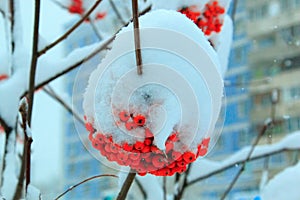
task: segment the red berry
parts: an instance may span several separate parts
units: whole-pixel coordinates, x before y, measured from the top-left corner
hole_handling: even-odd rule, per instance
[[[143,153],[147,153],[151,152],[151,147],[149,146],[144,146],[144,148],[140,151]]]
[[[141,151],[145,146],[146,145],[142,142],[138,141],[134,144],[134,148],[137,150]]]
[[[195,154],[191,152],[185,152],[183,155],[183,160],[188,164],[195,161],[196,159]]]
[[[146,120],[146,118],[142,115],[138,115],[133,118],[134,123],[138,126],[143,126],[145,124]]]
[[[97,135],[96,133],[95,140],[96,138],[98,142],[103,144],[104,142],[105,144],[105,139],[106,139],[104,135],[98,133]]]
[[[166,153],[168,153],[174,148],[174,144],[170,142],[167,142],[165,146],[166,146]]]
[[[117,154],[117,158],[122,161],[124,162],[127,161],[128,157],[128,154],[126,153],[120,152],[122,153]]]
[[[126,122],[129,120],[130,116],[128,113],[129,112],[123,111],[119,113],[119,117],[121,121]]]
[[[85,122],[85,126],[86,130],[90,132],[90,133],[94,133],[95,131],[91,123],[87,122],[86,124]]]
[[[174,168],[176,166],[176,162],[173,162],[166,167],[170,168]]]
[[[143,176],[144,176],[148,173],[146,172],[139,172],[138,175]]]
[[[198,146],[198,152],[197,156],[203,156],[207,154],[207,148],[204,147],[203,149],[200,145],[200,149]]]
[[[2,81],[8,78],[9,77],[5,74],[0,74],[0,81]]]
[[[172,155],[173,160],[181,160],[182,158],[181,159],[182,154],[179,152],[174,151],[173,150]]]
[[[138,160],[140,157],[140,153],[138,151],[134,150],[133,151],[133,152],[129,154],[129,158],[132,160]]]
[[[96,19],[101,19],[105,18],[106,14],[106,12],[101,12],[103,13],[97,13],[96,15]]]
[[[134,129],[138,127],[137,126],[134,122],[126,122],[125,126],[128,131],[129,129],[129,131]]]
[[[201,144],[206,147],[210,146],[209,145],[210,139],[210,137],[203,139]]]
[[[129,145],[128,143],[124,143],[123,146],[123,148],[124,150],[129,152],[133,150],[133,145]]]
[[[152,143],[152,139],[146,138],[144,142],[144,144],[150,146]]]
[[[162,155],[157,155],[152,158],[152,162],[154,166],[160,169],[161,168],[165,165],[164,158]]]
[[[176,165],[179,167],[185,167],[187,163],[183,160],[179,161],[176,161]]]

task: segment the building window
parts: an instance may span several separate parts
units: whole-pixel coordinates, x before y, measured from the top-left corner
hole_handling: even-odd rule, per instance
[[[294,87],[290,88],[290,95],[291,99],[300,99],[300,87],[298,86],[299,87]]]
[[[265,48],[273,46],[275,43],[275,36],[273,35],[270,35],[266,36],[257,40],[258,49],[259,48]]]
[[[241,101],[243,102],[239,102],[238,105],[238,116],[241,118],[245,117],[246,115],[247,117],[248,111],[247,113],[248,107],[247,102],[245,101]]]

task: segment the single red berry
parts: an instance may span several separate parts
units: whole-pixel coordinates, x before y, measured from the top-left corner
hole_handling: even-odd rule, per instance
[[[92,145],[95,149],[99,149],[101,145],[96,139],[93,139],[92,141]]]
[[[210,139],[210,137],[203,139],[201,144],[206,147],[210,146],[209,145]]]
[[[138,175],[143,176],[144,176],[148,173],[146,172],[138,172]]]
[[[101,19],[105,18],[106,14],[106,12],[100,12],[102,13],[98,12],[96,15],[96,19],[102,20]]]
[[[133,150],[133,152],[131,153],[129,153],[129,158],[132,160],[138,160],[140,158],[140,154],[137,150]]]
[[[177,167],[173,168],[175,172],[176,171],[177,173],[181,173],[180,174],[186,171],[186,166],[182,166],[184,167]]]
[[[143,153],[147,153],[151,152],[151,147],[149,146],[144,146],[144,148],[140,151]]]
[[[110,153],[111,151],[111,145],[112,144],[109,143],[105,144],[104,149],[106,152]]]
[[[178,160],[178,161],[182,159],[181,156],[183,155],[179,152],[174,151],[173,150],[172,155],[173,160]]]
[[[159,169],[163,167],[165,164],[164,157],[161,155],[155,155],[152,159],[152,161],[153,165]]]
[[[130,116],[127,111],[123,111],[119,113],[119,117],[122,122],[127,122],[129,120]]]
[[[91,123],[87,122],[86,124],[85,122],[85,126],[86,130],[90,132],[90,133],[94,133],[95,131]]]
[[[129,129],[129,131],[134,129],[138,127],[137,126],[134,122],[126,122],[125,126],[128,131]]]
[[[8,77],[8,75],[4,74],[0,74],[0,81],[6,80]]]
[[[145,124],[146,120],[146,118],[142,115],[138,115],[133,118],[134,123],[138,126],[143,126]]]
[[[98,142],[102,144],[105,143],[105,136],[99,133],[97,133],[95,137],[95,140],[96,138]]]
[[[183,167],[186,166],[187,163],[183,160],[179,161],[176,161],[176,165],[179,167]]]
[[[134,148],[139,151],[141,151],[145,146],[146,145],[142,142],[138,141],[134,144]]]
[[[165,144],[166,148],[166,153],[169,153],[172,149],[173,151],[174,146],[175,145],[171,142],[166,142],[166,146]]]
[[[114,153],[119,153],[120,151],[120,149],[114,144],[112,144],[110,148],[111,152]]]
[[[204,147],[199,146],[198,148],[198,152],[197,156],[205,156],[207,153],[207,149],[208,148]],[[199,147],[200,147],[200,148],[199,149]]]
[[[151,148],[151,152],[155,153],[156,154],[163,154],[163,153],[160,149],[155,146],[152,145]]]
[[[170,168],[174,168],[176,166],[176,162],[173,162],[166,167]]]
[[[195,161],[196,159],[196,157],[194,153],[192,152],[185,152],[183,155],[183,160],[188,164]]]
[[[124,150],[129,152],[133,150],[133,145],[129,145],[128,143],[124,143],[123,146],[122,146]]]
[[[150,146],[152,143],[152,139],[148,138],[147,137],[144,141],[144,144]]]

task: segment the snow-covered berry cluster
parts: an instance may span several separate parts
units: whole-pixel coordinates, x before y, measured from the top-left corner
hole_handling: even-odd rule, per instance
[[[129,113],[126,111],[121,111],[119,114],[119,121],[117,122],[119,126],[124,125],[128,131],[134,130],[138,127],[143,127],[144,139],[141,141],[139,140],[134,143],[130,143],[124,142],[120,144],[114,141],[112,135],[106,133],[102,133],[94,129],[92,123],[86,121],[86,128],[89,132],[89,139],[95,149],[96,149],[111,162],[115,162],[122,166],[128,166],[142,176],[148,173],[158,176],[171,176],[177,173],[182,173],[187,169],[187,165],[195,161],[200,156],[206,156],[210,138],[205,138],[199,146],[197,152],[193,152],[189,150],[184,152],[175,151],[174,146],[180,145],[180,134],[177,132],[173,132],[168,138],[165,143],[165,150],[163,151],[158,148],[154,143],[153,145],[154,136],[151,130],[145,126],[146,117],[140,114],[134,116],[133,113]]]
[[[185,15],[190,19],[203,31],[205,35],[209,36],[213,32],[219,33],[221,30],[223,24],[221,18],[222,14],[223,16],[225,12],[225,10],[223,7],[219,5],[218,1],[214,1],[206,4],[204,10],[201,12],[197,10],[197,6],[194,6],[184,7],[178,10],[180,12]]]

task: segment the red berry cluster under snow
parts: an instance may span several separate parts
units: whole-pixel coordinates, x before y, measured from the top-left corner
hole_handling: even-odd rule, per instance
[[[134,170],[140,175],[144,175],[148,173],[158,176],[171,176],[176,173],[181,173],[185,171],[188,164],[196,160],[196,157],[203,156],[207,153],[210,138],[205,138],[199,146],[198,144],[198,149],[196,153],[190,151],[186,151],[182,153],[174,150],[174,146],[176,143],[180,143],[180,140],[178,132],[174,132],[170,135],[165,143],[165,150],[163,151],[153,144],[154,136],[150,129],[145,126],[146,117],[140,114],[134,116],[126,111],[121,111],[119,114],[119,121],[116,123],[123,123],[128,131],[134,130],[138,127],[143,128],[145,137],[143,141],[137,141],[131,144],[125,142],[121,144],[116,143],[111,135],[103,133],[101,133],[94,129],[92,123],[88,122],[86,124],[86,128],[89,132],[89,139],[91,142],[93,147],[96,149],[111,162],[116,162],[122,166],[128,166],[133,170]]]
[[[83,4],[83,0],[71,0],[71,5],[69,5],[68,9],[70,13],[83,15],[85,11]],[[98,12],[95,17],[96,21],[97,20],[103,19],[106,15],[106,13],[104,12]]]
[[[205,35],[209,36],[213,32],[219,33],[221,30],[223,24],[220,18],[225,12],[225,9],[221,6],[219,5],[218,1],[214,1],[211,3],[207,3],[202,13],[199,11],[197,11],[197,7],[195,6],[185,7],[178,10],[180,12],[185,15],[190,19],[203,31]]]

